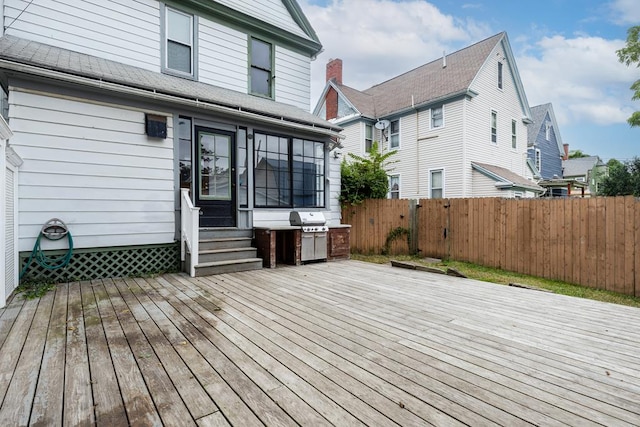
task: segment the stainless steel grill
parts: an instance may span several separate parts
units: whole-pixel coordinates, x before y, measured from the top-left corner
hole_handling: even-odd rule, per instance
[[[289,219],[291,225],[301,227],[302,234],[301,249],[301,261],[320,260],[327,258],[327,238],[328,226],[326,226],[326,220],[322,212],[307,212],[291,211]]]

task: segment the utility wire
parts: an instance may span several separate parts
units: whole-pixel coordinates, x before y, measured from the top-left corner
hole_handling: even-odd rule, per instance
[[[8,30],[15,21],[20,18],[20,17],[33,2],[35,0],[30,0],[29,2],[19,14],[11,22],[8,26],[4,27],[4,31]]]

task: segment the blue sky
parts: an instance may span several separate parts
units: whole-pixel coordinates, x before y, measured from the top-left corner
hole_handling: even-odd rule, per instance
[[[324,85],[325,65],[332,58],[341,58],[343,62],[343,83],[358,89],[364,89],[440,57],[444,51],[450,53],[502,31],[507,32],[530,106],[552,102],[563,141],[575,149],[604,158],[630,159],[640,155],[640,128],[630,128],[626,120],[633,111],[640,110],[640,101],[631,101],[630,85],[640,77],[640,68],[628,67],[618,62],[614,51],[624,46],[627,29],[633,25],[640,25],[640,0],[559,0],[513,1],[483,0],[465,2],[453,0],[300,0],[300,4],[323,44],[325,50],[312,64],[312,109]]]

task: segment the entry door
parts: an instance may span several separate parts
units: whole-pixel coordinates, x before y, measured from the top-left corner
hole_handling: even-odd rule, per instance
[[[236,226],[235,185],[235,172],[234,157],[235,139],[233,133],[201,127],[195,127],[197,162],[197,171],[195,204],[200,208],[200,227],[232,227]]]

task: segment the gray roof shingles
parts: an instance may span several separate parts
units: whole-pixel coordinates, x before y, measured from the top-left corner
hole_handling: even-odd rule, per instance
[[[547,103],[532,107],[530,107],[532,123],[527,126],[528,137],[528,141],[529,145],[533,145],[540,131],[545,119],[547,113],[551,104]]]
[[[382,118],[401,111],[413,105],[420,105],[435,101],[466,92],[480,69],[493,49],[506,36],[503,32],[446,56],[446,67],[443,67],[442,57],[363,91],[358,91],[354,89],[344,90],[345,86],[340,87],[344,94],[364,116],[375,118]]]
[[[505,168],[489,164],[477,162],[471,162],[474,164],[502,178],[504,182],[511,183],[515,186],[521,188],[530,189],[536,191],[543,191],[543,188],[538,185],[534,182],[523,177]]]
[[[602,164],[602,162],[598,156],[590,156],[586,157],[564,160],[562,161],[563,173],[563,177],[572,177],[587,176],[588,172],[592,169],[597,165]]]
[[[304,110],[287,104],[242,93],[199,82],[168,75],[113,61],[52,46],[46,44],[6,35],[0,38],[0,59],[83,77],[101,80],[126,86],[204,102],[239,110],[252,112],[260,115],[332,130],[339,131],[339,127]]]

